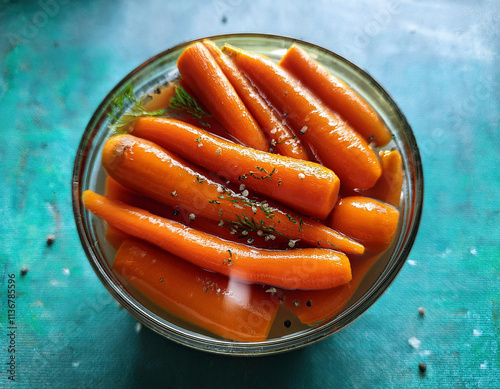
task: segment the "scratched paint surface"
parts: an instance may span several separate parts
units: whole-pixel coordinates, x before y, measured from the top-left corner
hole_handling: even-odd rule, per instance
[[[411,1],[353,2],[328,1],[306,2],[221,0],[201,2],[187,0],[182,2],[4,1],[0,1],[0,366],[0,388],[137,387],[347,387],[433,387],[500,388],[500,269],[499,132],[500,106],[498,2]],[[425,203],[420,233],[407,263],[393,285],[371,309],[352,325],[327,339],[303,349],[278,356],[251,359],[214,356],[182,347],[136,325],[136,321],[116,304],[94,274],[81,248],[72,216],[70,186],[73,159],[85,125],[102,98],[127,73],[149,57],[173,45],[196,37],[231,32],[262,32],[287,35],[316,43],[347,57],[377,79],[397,101],[412,126],[421,149],[425,178]],[[12,273],[16,281],[16,357],[15,382],[8,380],[7,284]],[[426,375],[418,373],[418,362],[427,363]],[[49,233],[57,239],[49,248],[44,240]],[[29,269],[24,278],[19,274],[22,265]],[[425,307],[425,317],[418,316],[417,308]]]

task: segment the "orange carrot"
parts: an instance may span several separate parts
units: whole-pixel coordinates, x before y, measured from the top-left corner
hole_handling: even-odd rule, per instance
[[[109,176],[106,178],[106,185],[105,196],[112,200],[116,200],[148,211],[156,215],[170,219],[210,234],[218,236],[224,239],[239,242],[251,240],[254,247],[271,248],[286,247],[288,241],[278,235],[275,240],[266,239],[266,236],[257,234],[256,231],[250,231],[244,235],[237,234],[235,230],[226,228],[220,225],[215,221],[199,215],[192,221],[189,217],[189,212],[157,201],[139,194],[125,187]],[[113,247],[117,246],[114,243],[122,240],[115,231],[110,231],[110,237]],[[113,227],[109,226],[108,230]]]
[[[227,45],[222,48],[234,60],[236,64],[266,98],[290,124],[296,135],[307,143],[311,150],[322,164],[331,169],[339,176],[342,184],[352,188],[367,189],[374,185],[381,173],[381,169],[377,158],[364,139],[348,126],[346,122],[337,117],[324,107],[306,88],[301,85],[286,71],[270,60],[262,56],[245,52]]]
[[[110,225],[106,227],[105,237],[107,242],[109,242],[112,247],[116,250],[118,250],[121,245],[125,240],[130,239],[131,239],[131,236]]]
[[[392,206],[367,197],[359,196],[352,196],[341,199],[333,211],[330,225],[335,229],[360,242],[365,246],[367,250],[378,251],[382,251],[388,248],[391,244],[393,240],[397,229],[399,218],[399,211]]]
[[[228,56],[223,53],[215,43],[209,40],[204,40],[203,43],[212,55],[250,112],[257,121],[270,141],[272,148],[279,154],[300,159],[309,160],[308,156],[307,149],[303,146],[298,138],[294,136],[290,129],[283,124],[277,114],[261,96],[244,75],[239,70]]]
[[[186,48],[180,56],[177,63],[180,74],[189,87],[221,124],[225,127],[228,132],[245,145],[261,150],[268,150],[269,146],[264,134],[257,124],[216,62],[202,43],[198,42]]]
[[[344,254],[329,249],[313,248],[286,250],[269,250],[253,248],[240,243],[230,242],[183,225],[165,218],[159,217],[141,209],[108,199],[87,189],[83,194],[82,200],[87,209],[117,228],[126,233],[154,244],[200,267],[246,282],[259,283],[287,288],[321,289],[333,287],[350,281],[351,275],[349,260]]]
[[[146,243],[136,240],[128,240],[123,243],[116,255],[113,267],[123,278],[157,306],[182,319],[227,339],[239,341],[255,342],[264,341],[267,337],[278,307],[277,299],[271,296],[258,286],[231,281],[226,277],[203,270],[166,252]]]
[[[382,175],[373,187],[360,193],[365,196],[371,197],[390,204],[396,207],[399,207],[403,183],[404,177],[403,179],[402,159],[401,154],[396,150],[389,151],[383,150],[379,152],[379,157],[382,169]]]
[[[325,104],[328,108],[337,113],[345,120],[361,135],[367,140],[378,146],[383,146],[390,142],[391,138],[390,132],[377,112],[354,90],[339,79],[328,72],[322,65],[317,62],[305,51],[298,46],[293,44],[278,64],[289,72]]]
[[[116,135],[107,140],[103,149],[102,162],[109,175],[126,187],[168,205],[181,208],[190,214],[191,219],[202,216],[216,221],[242,233],[253,231],[265,235],[267,239],[275,239],[277,234],[293,240],[301,240],[315,246],[333,248],[346,253],[362,254],[365,249],[362,245],[320,223],[287,209],[283,206],[272,206],[266,201],[256,201],[228,189],[208,178],[179,157],[152,142],[130,135]]]
[[[320,219],[326,218],[332,210],[336,202],[340,184],[338,177],[329,169],[319,164],[311,162],[265,152],[243,146],[212,135],[201,129],[172,119],[151,117],[142,117],[136,121],[132,134],[138,137],[147,139],[211,171],[224,178],[244,185],[248,189],[267,196],[280,202],[306,215]]]
[[[351,260],[352,278],[349,283],[334,288],[323,290],[279,290],[277,295],[283,300],[285,306],[298,317],[301,322],[305,324],[312,325],[334,317],[344,308],[364,278],[368,271],[379,258],[380,254],[356,258]]]

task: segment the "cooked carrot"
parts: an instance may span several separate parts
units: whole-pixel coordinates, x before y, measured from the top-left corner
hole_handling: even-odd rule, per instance
[[[365,196],[374,198],[392,205],[396,207],[399,207],[403,183],[404,177],[403,179],[402,159],[401,154],[396,150],[389,151],[385,150],[379,151],[379,157],[382,169],[382,175],[373,187],[361,193]]]
[[[367,189],[374,185],[381,173],[380,165],[375,154],[370,148],[365,140],[349,127],[346,122],[337,117],[324,107],[305,87],[301,85],[286,71],[270,60],[262,56],[242,51],[227,45],[222,48],[234,60],[236,64],[266,98],[290,124],[296,135],[307,143],[311,150],[322,164],[331,169],[339,176],[342,184],[352,188]]]
[[[147,241],[198,266],[242,281],[291,288],[321,289],[333,287],[350,281],[351,275],[349,260],[344,254],[329,249],[317,248],[310,248],[287,250],[269,250],[253,248],[243,244],[228,241],[202,232],[173,221],[152,214],[144,210],[111,200],[88,190],[83,193],[82,201],[88,210],[122,231],[133,236]]]
[[[187,211],[159,202],[148,197],[143,196],[127,188],[116,181],[111,176],[106,177],[105,196],[112,200],[116,200],[148,211],[156,215],[170,219],[210,234],[219,236],[224,239],[238,242],[252,240],[252,246],[263,248],[271,248],[286,247],[288,241],[278,235],[275,240],[266,239],[266,236],[257,234],[256,231],[249,231],[245,235],[237,234],[235,229],[226,228],[213,220],[199,215],[193,220],[191,220]],[[116,246],[115,242],[120,242],[121,237],[114,231],[110,231],[110,237],[113,247]],[[113,227],[109,226],[108,230]]]
[[[110,243],[112,247],[116,250],[118,250],[121,245],[125,240],[130,239],[131,239],[131,236],[110,225],[108,225],[106,229],[105,235],[106,241]]]
[[[147,139],[211,171],[224,178],[243,185],[248,189],[267,196],[288,206],[303,214],[320,219],[326,218],[332,210],[336,202],[340,185],[340,181],[333,171],[319,164],[257,150],[224,140],[201,129],[173,119],[150,117],[142,117],[136,121],[132,134],[138,137]]]
[[[346,253],[362,254],[364,250],[363,246],[319,222],[298,214],[281,206],[270,206],[267,201],[251,200],[247,197],[228,189],[208,178],[182,159],[152,142],[130,135],[116,135],[107,140],[103,149],[102,162],[109,175],[126,187],[168,205],[181,208],[194,218],[204,216],[241,232],[255,231],[273,240],[278,235],[294,240],[301,240],[315,246],[333,248]]]
[[[261,150],[268,150],[269,146],[264,134],[253,117],[247,109],[226,77],[214,59],[206,48],[200,41],[187,47],[178,59],[177,66],[183,79],[189,87],[221,124],[225,127],[228,132],[245,145]]]
[[[370,198],[362,196],[352,196],[341,199],[333,211],[330,225],[335,229],[360,242],[365,246],[367,250],[380,251],[387,249],[391,244],[394,238],[397,228],[399,219],[399,211],[392,206]]]
[[[279,290],[277,295],[282,299],[286,307],[297,316],[302,323],[312,325],[334,317],[344,308],[366,275],[368,271],[379,258],[380,254],[364,257],[354,258],[351,260],[352,280],[348,283],[334,288],[323,290]]]
[[[179,318],[227,339],[250,342],[264,341],[267,337],[278,307],[277,299],[271,296],[258,286],[232,281],[221,275],[203,270],[156,247],[137,240],[128,240],[123,243],[116,255],[113,267],[125,280],[156,305]]]
[[[190,89],[184,80],[180,80],[177,87],[183,89],[190,98],[186,98],[189,102],[185,104],[194,104],[196,108],[192,108],[190,113],[186,113],[186,111],[175,110],[171,108],[169,111],[175,118],[184,122],[200,127],[204,128],[211,133],[232,141],[237,141],[237,139],[228,132],[217,120],[214,116],[208,113],[208,109],[201,102]],[[169,101],[169,106],[172,107],[171,103],[175,100],[175,95],[174,98]],[[179,93],[177,89],[175,93]]]
[[[337,113],[345,120],[361,135],[367,140],[378,146],[383,146],[390,142],[391,138],[391,134],[378,114],[355,90],[351,88],[342,81],[330,73],[304,50],[294,43],[289,49],[278,65],[287,70],[317,97],[329,108],[333,111]]]
[[[294,136],[290,129],[284,125],[278,115],[262,97],[249,81],[239,70],[228,56],[223,53],[215,43],[209,40],[204,40],[203,43],[210,52],[224,73],[245,105],[261,127],[261,128],[270,140],[271,147],[279,154],[300,159],[308,160],[308,153],[306,147],[303,146],[298,138]]]

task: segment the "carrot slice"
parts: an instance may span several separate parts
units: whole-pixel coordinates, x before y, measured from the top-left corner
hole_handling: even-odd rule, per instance
[[[388,248],[391,244],[393,240],[397,229],[399,218],[399,211],[392,206],[370,198],[362,196],[352,196],[341,199],[333,211],[330,225],[334,228],[352,238],[359,241],[365,246],[367,250],[378,251],[382,251]]]
[[[328,108],[337,113],[345,120],[361,135],[367,140],[378,146],[383,146],[390,142],[391,138],[391,134],[378,114],[359,94],[339,79],[331,74],[320,64],[313,59],[305,50],[295,44],[293,44],[278,64],[289,72],[325,104]]]
[[[352,280],[348,283],[334,288],[323,290],[280,290],[277,295],[282,299],[285,305],[291,312],[295,313],[301,322],[305,324],[312,325],[331,318],[338,314],[350,299],[353,294],[357,289],[369,270],[381,255],[379,254],[366,257],[359,257],[351,260]]]
[[[88,210],[122,231],[133,236],[147,241],[200,267],[243,281],[277,286],[287,288],[325,289],[350,282],[351,274],[349,259],[342,253],[327,249],[317,248],[310,248],[287,250],[268,250],[255,248],[222,239],[185,226],[179,223],[152,214],[144,210],[111,200],[88,190],[83,193],[82,201]]]
[[[215,136],[199,128],[172,119],[151,117],[142,117],[136,121],[132,134],[138,137],[147,139],[221,176],[234,182],[244,184],[246,188],[274,199],[306,215],[320,219],[326,218],[330,213],[335,205],[340,185],[340,181],[333,171],[319,164],[311,162],[265,152],[242,146]]]
[[[122,244],[115,257],[113,268],[128,282],[151,301],[169,313],[227,339],[239,341],[255,342],[264,341],[267,337],[278,307],[277,299],[273,298],[260,287],[236,282],[218,274],[205,271],[156,247],[137,240],[127,240]]]
[[[294,136],[290,129],[284,125],[278,115],[262,97],[249,81],[239,70],[228,56],[223,53],[215,43],[209,40],[204,40],[203,43],[212,55],[236,91],[243,102],[261,127],[261,128],[270,140],[272,148],[279,154],[299,159],[309,160],[307,149],[303,146],[298,138]]]
[[[389,151],[385,150],[379,151],[379,157],[382,169],[382,175],[373,187],[361,193],[363,196],[371,197],[390,204],[396,207],[399,207],[403,183],[403,167],[401,154],[396,150]]]
[[[109,175],[122,184],[131,189],[165,204],[183,209],[193,218],[200,216],[206,217],[240,231],[256,231],[273,239],[278,235],[294,240],[301,240],[315,246],[333,248],[346,253],[362,254],[364,250],[363,246],[319,222],[296,213],[282,206],[271,206],[265,201],[252,200],[217,183],[197,171],[182,159],[152,142],[130,135],[116,135],[107,140],[103,149],[102,162]]]
[[[371,150],[366,141],[343,121],[328,110],[304,87],[297,82],[289,73],[270,60],[262,56],[250,53],[225,45],[222,50],[229,54],[236,64],[266,98],[290,124],[296,135],[307,143],[311,150],[322,164],[331,169],[339,176],[342,184],[352,188],[366,189],[373,186],[381,174],[381,168],[375,153]]]
[[[178,59],[177,66],[182,77],[188,86],[221,124],[225,127],[228,132],[245,145],[261,150],[268,150],[269,146],[264,134],[253,117],[247,109],[222,71],[207,49],[200,41],[187,47]]]

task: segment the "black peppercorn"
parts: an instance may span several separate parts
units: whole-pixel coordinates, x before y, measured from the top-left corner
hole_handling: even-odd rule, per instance
[[[418,367],[421,374],[425,374],[426,370],[426,364],[421,362],[422,363],[419,363]]]
[[[287,320],[284,321],[284,325],[287,329],[288,328],[291,326],[291,321],[287,319]]]

